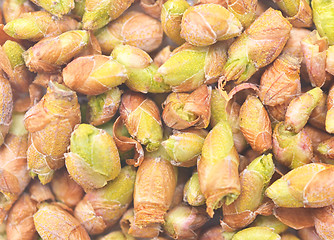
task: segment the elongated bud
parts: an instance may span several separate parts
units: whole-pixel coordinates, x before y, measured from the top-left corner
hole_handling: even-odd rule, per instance
[[[205,197],[201,191],[200,186],[198,174],[196,171],[187,182],[184,188],[184,201],[188,203],[189,205],[194,206],[200,206],[204,204],[205,204]]]
[[[176,43],[180,45],[184,43],[186,41],[180,36],[181,28],[181,21],[184,13],[190,6],[188,2],[184,0],[170,0],[163,4],[161,12],[161,22],[163,29],[167,36],[171,39]]]
[[[75,125],[80,123],[81,118],[80,109],[78,102],[76,93],[62,85],[56,83],[50,82],[46,93],[39,103],[29,109],[29,110],[25,115],[24,124],[30,135],[31,144],[28,149],[27,154],[28,167],[33,175],[37,175],[43,184],[50,182],[53,176],[55,170],[64,166],[64,154],[70,142],[70,136]]]
[[[285,125],[287,129],[293,132],[298,133],[304,127],[308,120],[310,115],[314,109],[319,103],[322,98],[323,93],[321,89],[317,87],[297,97],[291,101],[287,109],[286,115],[285,118]]]
[[[98,95],[103,93],[107,91],[124,83],[127,79],[127,75],[125,67],[110,57],[102,55],[96,55],[92,56],[88,56],[77,58],[71,62],[64,68],[63,73],[63,78],[65,85],[74,90],[81,93],[88,95]]]
[[[102,2],[98,4],[93,0],[86,0],[85,9],[82,19],[84,29],[93,30],[101,28],[108,24],[111,21],[121,16],[124,11],[130,7],[134,0],[107,0]]]
[[[321,87],[325,84],[326,80],[326,51],[328,47],[328,40],[325,36],[321,38],[316,30],[314,30],[305,38],[301,41],[301,45],[303,53],[304,60],[306,65],[308,76],[313,87]]]
[[[134,214],[134,209],[132,208],[125,212],[123,216],[120,221],[120,226],[124,234],[127,235],[138,238],[151,238],[155,239],[159,234],[161,230],[160,224],[154,223],[147,226],[139,226],[139,227],[135,225]]]
[[[23,122],[23,114],[15,113],[13,116],[13,118],[10,129],[5,141],[4,145],[1,146],[0,151],[0,170],[1,174],[0,195],[2,200],[0,206],[0,223],[4,220],[6,214],[23,191],[30,181],[29,174],[27,168],[27,159],[28,137],[28,133],[24,127]]]
[[[55,176],[51,182],[51,187],[54,194],[57,200],[65,204],[69,207],[73,207],[77,205],[82,198],[84,194],[84,193],[83,189],[72,179],[65,169],[56,172]]]
[[[146,157],[145,159],[138,169],[136,179],[134,195],[135,226],[139,228],[156,224],[160,224],[164,223],[164,217],[172,202],[177,180],[177,171],[169,162],[162,158],[158,157]],[[151,180],[155,178],[155,182]]]
[[[157,150],[159,146],[163,136],[163,130],[158,108],[154,102],[148,98],[146,98],[143,94],[131,92],[126,92],[122,97],[121,105],[119,111],[120,111],[120,115],[124,122],[131,136],[135,138],[142,144],[147,145],[146,148],[149,151],[153,151]]]
[[[56,72],[60,70],[62,65],[66,64],[84,48],[88,44],[89,40],[89,32],[81,30],[77,30],[75,31],[69,31],[62,34],[56,37],[45,38],[23,53],[23,56],[26,64],[30,71],[37,72]]]
[[[20,17],[20,15],[21,15],[28,12],[33,12],[34,10],[33,6],[31,2],[27,0],[18,0],[20,1],[14,0],[5,0],[3,3],[3,14],[4,18],[7,23],[11,21]],[[1,18],[2,20],[2,15]]]
[[[96,31],[95,34],[104,54],[110,54],[115,47],[120,44],[127,44],[132,46],[137,47],[147,52],[151,52],[159,47],[162,41],[163,33],[162,27],[160,22],[153,18],[145,14],[135,11],[131,11],[126,13],[120,17],[103,28]]]
[[[307,133],[302,129],[299,133],[294,133],[288,130],[283,122],[281,122],[275,126],[273,137],[273,152],[276,160],[280,163],[292,169],[299,167],[306,164],[310,163],[313,156],[312,140],[309,137]]]
[[[236,41],[234,41],[229,49],[229,58],[224,68],[224,72],[223,76],[225,81],[238,80],[239,83],[248,80],[259,68],[269,65],[280,54],[289,37],[289,34],[292,27],[290,23],[282,16],[281,12],[269,8],[259,17],[238,37]]]
[[[76,127],[71,136],[70,152],[65,155],[66,158],[65,163],[68,171],[72,178],[86,191],[93,188],[100,188],[106,185],[108,181],[115,179],[120,172],[121,168],[119,154],[115,143],[112,137],[102,129],[98,129],[88,124],[81,124]]]
[[[259,97],[264,105],[274,106],[288,102],[290,102],[295,96],[300,94],[301,90],[300,75],[300,61],[298,58],[285,54],[283,54],[275,60],[273,64],[269,67],[265,71],[261,78]]]
[[[212,218],[214,209],[220,208],[225,203],[228,205],[232,203],[240,194],[240,184],[238,171],[239,159],[237,152],[234,146],[232,132],[231,128],[228,123],[224,121],[220,121],[210,132],[206,137],[202,151],[202,155],[198,163],[198,173],[201,190],[206,199],[207,211]],[[225,143],[222,146],[221,143]],[[217,146],[221,146],[218,149]]]
[[[128,79],[125,83],[132,90],[144,93],[150,92],[155,93],[161,93],[170,91],[169,86],[163,83],[156,82],[153,78],[158,68],[153,62],[152,58],[144,51],[138,48],[132,46],[126,45],[117,45],[111,55],[115,60],[124,65],[127,71]]]
[[[253,150],[263,153],[272,147],[272,134],[271,123],[268,114],[265,109],[261,102],[257,97],[249,95],[246,100],[241,107],[239,115],[240,127],[241,131],[245,137],[247,141],[251,146]]]
[[[20,17],[9,22],[5,25],[4,30],[7,34],[15,38],[20,39],[24,39],[32,41],[38,41],[46,37],[51,37],[59,35],[67,31],[74,30],[79,28],[79,23],[75,20],[70,17],[66,16],[62,18],[55,18],[50,14],[44,11],[38,11],[22,14]]]
[[[260,205],[263,204],[264,192],[268,185],[271,178],[274,173],[274,165],[271,154],[263,155],[257,158],[251,162],[248,166],[240,175],[241,193],[237,199],[233,203],[229,205],[223,205],[223,222],[221,222],[222,226],[226,225],[232,229],[240,229],[248,225],[254,221],[256,216],[259,214],[265,213],[265,207],[261,209]]]
[[[279,235],[267,227],[250,227],[238,232],[233,236],[232,240],[243,240],[258,239],[275,240],[279,240],[281,239],[280,235]]]
[[[316,0],[311,2],[313,11],[313,20],[319,33],[322,37],[327,37],[329,42],[329,46],[334,44],[334,34],[332,30],[331,31],[331,26],[333,26],[334,22],[334,16],[333,14],[334,10],[334,6],[331,1],[321,0]]]
[[[164,108],[162,115],[162,117],[167,126],[176,129],[180,130],[188,128],[192,126],[199,129],[201,128],[205,128],[209,125],[210,117],[210,110],[211,88],[204,85],[194,91],[190,94],[184,93],[171,93],[167,98],[163,104]]]
[[[166,214],[165,219],[164,229],[168,235],[175,239],[197,239],[198,237],[199,229],[207,222],[209,218],[206,213],[204,208],[197,207],[192,207],[180,205],[171,210]]]
[[[86,194],[84,198],[76,207],[74,213],[75,216],[85,228],[89,234],[94,235],[99,234],[117,223],[119,219],[126,211],[133,198],[133,193],[136,174],[134,167],[126,166],[121,171],[117,178],[109,182],[105,187],[90,191]]]
[[[189,43],[196,46],[206,46],[211,45],[219,41],[226,40],[237,36],[241,34],[243,28],[241,24],[237,18],[230,12],[225,8],[220,5],[216,4],[202,4],[193,7],[189,7],[184,13],[182,19],[180,36],[183,38]]]
[[[244,28],[246,28],[251,25],[251,23],[255,20],[256,16],[256,10],[258,2],[257,0],[232,0],[228,1],[224,1],[228,3],[228,5],[227,9],[235,15],[236,17],[240,22]]]
[[[9,78],[9,80],[15,90],[17,90],[21,92],[27,92],[29,87],[29,85],[32,81],[33,76],[31,72],[30,73],[25,64],[22,54],[25,51],[22,46],[18,44],[19,43],[13,41],[7,40],[3,46],[3,49],[8,57],[9,61],[10,61],[13,72],[13,78]]]
[[[273,215],[267,216],[261,216],[259,215],[252,224],[251,227],[267,227],[273,230],[275,233],[280,234],[284,232],[288,229],[288,226],[283,223],[274,216]]]
[[[33,219],[33,215],[36,213],[37,209],[36,202],[32,200],[28,194],[24,193],[14,205],[8,215],[6,223],[6,231],[8,239],[17,240],[27,240],[36,239],[37,234],[34,223]]]
[[[266,195],[272,199],[277,206],[282,207],[322,207],[333,204],[333,200],[334,192],[329,189],[327,184],[331,184],[333,176],[334,167],[331,165],[316,163],[311,163],[292,170],[271,185],[266,191]]]
[[[38,210],[33,217],[35,226],[38,233],[43,239],[57,239],[61,236],[66,239],[71,240],[89,240],[90,238],[88,234],[84,228],[77,219],[72,216],[69,212],[64,209],[59,205],[55,204],[49,204],[45,203],[40,205]]]

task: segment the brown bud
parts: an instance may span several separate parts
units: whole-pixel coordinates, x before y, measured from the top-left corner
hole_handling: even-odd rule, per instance
[[[317,232],[321,239],[334,239],[334,231],[333,227],[334,221],[334,210],[333,206],[327,206],[329,207],[314,209],[314,210],[313,214],[314,218],[316,232]]]
[[[322,130],[325,130],[326,117],[327,113],[327,96],[324,92],[321,98],[319,103],[318,104],[314,109],[312,112],[308,121],[311,125]]]
[[[84,192],[82,188],[73,180],[72,180],[70,176],[65,169],[56,172],[55,176],[51,182],[51,187],[57,201],[63,202],[65,204],[69,207],[73,207],[77,205],[77,204],[82,198],[84,194]]]
[[[151,16],[155,18],[160,18],[162,6],[163,3],[167,1],[165,0],[140,0],[140,5],[144,12]]]
[[[303,53],[301,45],[301,41],[308,36],[311,32],[310,30],[302,28],[292,28],[290,32],[290,35],[288,40],[283,50],[282,54],[288,54],[293,56],[297,58],[301,58],[303,57]],[[303,64],[305,64],[304,61]]]
[[[50,81],[55,82],[60,84],[63,83],[63,78],[61,73],[54,73],[56,74],[50,73],[38,73],[35,78],[33,82],[35,84],[43,87],[46,88],[48,87],[48,84]]]
[[[49,185],[42,185],[39,180],[34,179],[28,189],[31,199],[37,202],[37,203],[41,203],[45,201],[55,201],[55,198],[53,194]]]
[[[317,234],[315,229],[312,227],[310,228],[305,228],[298,231],[298,235],[300,236],[301,240],[321,240],[321,239],[318,234]]]
[[[11,0],[4,0],[2,8],[3,8],[3,12],[4,18],[7,23],[15,19],[19,18],[21,14],[34,11],[34,8],[31,2],[26,0],[21,1]],[[0,18],[2,21],[2,15]]]
[[[279,219],[281,222],[294,229],[299,230],[305,228],[314,226],[314,223],[312,215],[312,209],[304,208],[286,208],[276,207],[278,208],[274,208],[274,213],[275,217]]]
[[[37,234],[33,219],[33,215],[37,212],[36,202],[32,200],[28,194],[24,193],[14,205],[9,213],[8,218],[6,222],[6,228],[7,238],[13,240],[31,240],[37,238]]]

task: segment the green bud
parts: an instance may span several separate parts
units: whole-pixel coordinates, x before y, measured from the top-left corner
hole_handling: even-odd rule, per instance
[[[204,204],[205,204],[205,197],[202,193],[200,187],[199,181],[198,174],[196,171],[187,182],[185,186],[184,187],[184,201],[188,202],[191,206],[200,206]]]
[[[121,169],[119,156],[117,148],[112,137],[103,130],[99,129],[87,124],[81,124],[73,131],[71,138],[70,149],[71,149],[70,153],[66,154],[66,165],[69,173],[75,181],[85,189],[98,188],[102,187],[107,184],[107,182],[117,177]]]
[[[211,105],[210,103],[211,109],[211,115],[210,122],[212,127],[214,127],[218,122],[222,120],[226,121],[228,120],[228,116],[226,110],[226,100],[221,94],[218,89],[214,89],[212,90],[211,101]]]
[[[85,12],[85,6],[86,0],[75,0],[75,5],[71,12],[74,16],[80,18],[80,20],[83,16]]]
[[[23,65],[25,64],[22,55],[23,52],[25,51],[21,45],[16,42],[9,40],[8,40],[2,45],[3,49],[8,57],[10,61],[11,65],[13,69],[18,66]]]
[[[160,66],[155,76],[155,81],[161,81],[169,86],[174,90],[172,91],[183,92],[191,91],[197,88],[204,83],[205,79],[205,74],[204,70],[205,66],[205,61],[207,53],[208,48],[204,47],[195,47],[188,45],[182,45],[178,51],[171,56],[162,66]],[[185,46],[183,50],[182,46]]]
[[[291,17],[295,16],[298,12],[299,10],[300,0],[285,0],[277,1],[277,0],[275,1],[278,7],[286,14]]]
[[[39,6],[43,8],[47,11],[54,15],[61,18],[64,15],[68,14],[74,7],[74,0],[56,0],[58,1],[50,0],[32,0],[32,2]]]
[[[313,20],[319,33],[322,37],[327,37],[329,42],[329,46],[334,44],[334,34],[333,30],[334,26],[334,5],[332,1],[330,0],[312,0],[311,5],[312,3],[313,15]]]
[[[280,240],[281,238],[280,236],[267,227],[250,227],[252,228],[247,228],[243,230],[238,232],[233,236],[232,240],[255,240],[253,239],[262,240]]]
[[[24,125],[24,113],[22,113],[14,112],[12,116],[12,121],[10,126],[9,133],[14,135],[19,136],[27,135],[28,133]]]
[[[111,55],[113,58],[126,67],[127,71],[128,79],[125,83],[130,89],[144,93],[150,92],[153,93],[158,93],[169,92],[170,90],[169,86],[163,83],[155,82],[153,78],[158,68],[153,62],[150,56],[144,51],[136,47],[131,46],[127,45],[117,45],[114,49]]]
[[[264,188],[268,185],[271,178],[275,171],[275,166],[272,159],[272,154],[266,154],[268,155],[263,155],[255,159],[247,166],[247,170],[249,171],[256,172],[256,173],[261,175],[262,176]]]
[[[273,215],[267,216],[258,215],[256,219],[252,224],[251,227],[267,227],[273,230],[275,233],[280,234],[286,231],[289,227],[280,221],[274,216]]]
[[[163,4],[161,12],[161,23],[163,27],[163,29],[167,36],[171,39],[176,43],[180,45],[184,43],[186,41],[180,36],[181,28],[181,22],[183,14],[190,6],[187,1],[183,0],[170,0]]]

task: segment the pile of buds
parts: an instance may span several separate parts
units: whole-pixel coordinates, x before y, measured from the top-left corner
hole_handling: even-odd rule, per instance
[[[334,240],[334,134],[334,86],[334,0],[328,0],[85,0],[3,0],[0,12],[0,240],[84,240],[88,239],[105,240],[166,239],[197,240]]]

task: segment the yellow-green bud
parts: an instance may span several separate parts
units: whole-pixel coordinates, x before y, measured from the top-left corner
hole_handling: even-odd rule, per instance
[[[192,206],[200,206],[204,204],[205,204],[205,197],[201,191],[200,186],[198,175],[198,174],[196,171],[187,182],[185,186],[184,187],[184,201],[191,205]]]
[[[277,234],[269,228],[267,227],[250,227],[252,228],[247,228],[243,230],[238,232],[233,236],[232,240],[255,240],[253,239],[260,240],[279,240],[281,239],[280,235]]]

